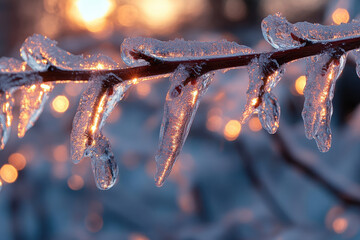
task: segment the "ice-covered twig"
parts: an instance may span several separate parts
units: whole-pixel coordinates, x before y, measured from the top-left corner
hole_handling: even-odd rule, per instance
[[[202,65],[200,75],[212,71],[223,69],[247,66],[253,59],[258,58],[262,55],[265,55],[269,58],[275,60],[280,66],[286,63],[302,58],[320,54],[325,50],[340,48],[345,51],[349,51],[355,49],[360,48],[360,36],[353,37],[331,40],[318,41],[315,43],[293,48],[268,52],[244,54],[225,56],[208,56],[196,58],[172,61],[170,60],[162,60],[161,63],[149,65],[126,68],[113,69],[109,70],[94,69],[82,70],[65,70],[53,68],[48,68],[45,72],[31,71],[16,73],[12,73],[4,72],[0,73],[0,89],[4,90],[19,86],[30,85],[35,81],[27,82],[23,79],[37,79],[44,82],[60,82],[87,81],[95,73],[99,75],[106,75],[111,73],[117,76],[108,81],[114,85],[122,81],[127,81],[136,78],[148,77],[158,75],[168,74],[174,71],[180,64],[191,65]]]

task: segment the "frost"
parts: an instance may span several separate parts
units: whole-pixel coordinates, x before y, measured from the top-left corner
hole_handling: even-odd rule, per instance
[[[111,150],[111,147],[108,139],[100,133],[101,134],[97,135],[95,141],[97,143],[85,149],[85,156],[91,158],[91,162],[96,185],[99,189],[103,190],[107,190],[111,188],[116,182],[118,175],[118,167],[116,161],[114,160],[114,156]]]
[[[300,46],[305,45],[307,41],[311,41],[315,42],[321,40],[332,40],[340,38],[344,38],[354,36],[360,34],[360,22],[357,20],[353,20],[352,22],[344,24],[327,26],[305,22],[300,22],[293,24],[289,23],[286,19],[279,14],[271,15],[262,20],[262,32],[265,39],[275,48],[286,48]]]
[[[0,149],[4,149],[5,145],[7,142],[10,135],[12,120],[13,120],[12,109],[14,104],[14,100],[13,93],[15,91],[15,87],[7,91],[0,91]],[[24,63],[14,58],[10,58],[2,57],[0,60],[0,72],[19,72],[24,71],[24,67],[25,67]]]
[[[205,93],[209,85],[213,79],[213,74],[211,73],[203,75],[197,79],[191,75],[192,69],[182,65],[180,65],[170,77],[171,85],[167,94],[164,109],[164,113],[161,126],[159,141],[159,148],[155,157],[157,164],[157,170],[155,180],[157,186],[161,186],[164,182],[166,178],[170,173],[173,165],[180,152],[187,137],[201,98]],[[191,81],[186,84],[183,82],[190,79]]]
[[[305,131],[306,137],[309,139],[315,138],[318,148],[323,152],[327,152],[331,145],[331,140],[332,136],[330,127],[330,123],[333,110],[332,101],[334,94],[335,84],[345,65],[346,54],[336,56],[334,52],[327,52],[320,55],[314,56],[307,59],[307,65],[306,69],[307,75],[307,82],[304,90],[305,100],[302,116],[304,121]]]
[[[271,134],[275,133],[279,126],[280,108],[276,97],[271,92],[280,80],[284,72],[283,68],[281,68],[276,61],[270,61],[267,55],[262,54],[259,58],[255,58],[248,66],[249,78],[249,84],[247,92],[247,101],[240,121],[244,124],[254,113],[258,113],[263,127],[265,129]]]
[[[147,61],[143,59],[139,59],[133,56],[132,52],[137,51],[145,54],[159,60],[181,60],[209,56],[214,56],[246,54],[253,52],[249,47],[240,45],[234,42],[229,42],[224,40],[215,42],[186,41],[182,39],[178,39],[171,41],[162,41],[150,38],[137,37],[135,38],[126,38],[121,46],[121,56],[123,60],[127,65],[132,66],[146,65]]]
[[[73,125],[71,135],[71,157],[74,163],[78,163],[84,156],[84,152],[87,147],[93,145],[97,136],[100,132],[107,118],[115,106],[117,102],[121,100],[131,83],[129,81],[118,84],[112,87],[104,87],[104,81],[109,75],[105,76],[107,77],[94,76],[90,81],[89,85],[82,95],[76,114],[73,121]],[[112,73],[111,76],[115,76]]]
[[[101,54],[95,55],[86,56],[80,55],[74,55],[58,47],[57,46],[57,42],[39,34],[35,34],[32,36],[27,38],[24,42],[20,50],[21,56],[27,63],[32,69],[39,71],[44,71],[48,70],[50,66],[65,70],[74,70],[97,69],[115,69],[118,65],[109,57]]]

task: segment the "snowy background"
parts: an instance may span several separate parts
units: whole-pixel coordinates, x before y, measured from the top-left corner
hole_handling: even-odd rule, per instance
[[[153,178],[155,171],[154,155],[156,151],[165,96],[169,85],[167,79],[143,83],[133,87],[109,118],[104,130],[105,135],[109,137],[120,171],[118,183],[107,192],[96,189],[89,161],[83,161],[75,166],[69,159],[69,144],[72,122],[84,84],[57,84],[41,117],[22,139],[16,138],[16,120],[9,141],[4,150],[0,152],[1,165],[12,164],[19,172],[0,171],[2,187],[0,194],[0,239],[127,239],[131,240],[168,239],[196,240],[201,239],[315,239],[360,239],[360,147],[360,94],[360,82],[355,71],[355,63],[350,55],[343,73],[336,85],[332,123],[333,137],[332,147],[328,153],[320,153],[315,142],[306,139],[301,114],[304,99],[296,83],[301,84],[301,76],[305,74],[303,61],[287,64],[284,78],[275,89],[282,109],[279,132],[273,136],[260,129],[258,120],[254,118],[240,129],[226,127],[231,120],[239,120],[244,103],[248,79],[246,68],[218,74],[201,103],[183,150],[169,178],[162,188],[156,188]],[[148,36],[163,40],[182,38],[189,40],[213,41],[225,39],[249,46],[258,51],[270,51],[272,47],[263,40],[260,26],[262,18],[279,11],[291,22],[303,21],[333,24],[355,18],[360,12],[359,1],[293,0],[132,0],[106,0],[101,1],[67,0],[0,0],[0,56],[19,57],[19,49],[25,38],[37,32],[58,41],[60,47],[76,54],[104,53],[120,63],[120,45],[125,37]],[[19,114],[19,91],[15,108],[15,119]]]

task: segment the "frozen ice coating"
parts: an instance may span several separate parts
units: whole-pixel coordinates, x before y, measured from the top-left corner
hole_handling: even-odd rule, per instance
[[[71,155],[73,162],[78,163],[83,158],[86,147],[95,144],[95,139],[100,132],[107,118],[115,106],[117,102],[121,100],[131,83],[129,81],[121,83],[110,88],[103,88],[103,80],[107,78],[105,77],[94,76],[90,81],[89,85],[82,95],[76,114],[73,121],[73,126],[71,134]]]
[[[201,98],[205,93],[209,85],[213,79],[213,75],[212,73],[201,76],[195,82],[195,79],[184,86],[183,83],[190,75],[189,70],[184,66],[180,65],[170,77],[171,85],[167,94],[166,99],[160,133],[158,151],[155,157],[157,165],[157,171],[155,177],[156,186],[161,186],[164,182],[166,178],[170,173],[173,165],[180,152],[187,137]]]
[[[269,16],[263,19],[262,24],[262,32],[265,39],[275,48],[284,48],[300,46],[305,44],[307,40],[311,41],[322,40],[331,40],[339,38],[344,38],[354,36],[360,34],[360,21],[354,19],[352,22],[344,24],[327,26],[305,22],[299,22],[294,24],[290,23],[283,17],[278,13],[277,14]]]
[[[275,96],[268,94],[277,84],[280,80],[284,72],[283,68],[281,68],[276,61],[269,61],[269,58],[265,55],[260,55],[260,57],[255,59],[248,65],[249,79],[249,84],[247,92],[247,100],[240,120],[242,124],[246,123],[251,116],[255,113],[259,112],[260,108],[264,108],[262,112],[264,117],[263,121],[261,122],[264,129],[268,130],[269,133],[273,133],[277,130],[278,124],[265,123],[265,120],[274,118],[274,116],[265,116],[266,114],[270,114],[269,107],[269,100],[278,106],[277,100]],[[278,113],[280,116],[280,108],[276,107]],[[274,123],[278,122],[279,116],[276,117],[277,120]],[[266,100],[264,98],[266,94]]]
[[[74,55],[58,47],[57,46],[57,42],[50,39],[42,35],[38,34],[34,34],[26,39],[23,44],[20,50],[21,57],[23,58],[32,69],[39,71],[46,71],[50,66],[54,66],[60,69],[67,70],[104,69],[113,69],[119,65],[109,57],[101,54],[88,56],[78,55]]]
[[[14,104],[14,100],[13,93],[15,89],[11,89],[7,91],[0,91],[0,149],[4,149],[5,145],[7,142],[10,135],[12,120],[13,120],[12,109]],[[14,58],[10,58],[2,57],[0,60],[0,72],[20,72],[25,70],[25,66],[23,62]]]
[[[53,84],[39,83],[41,84],[34,84],[30,86],[25,86],[21,87],[22,93],[22,97],[21,101],[18,128],[18,137],[20,138],[24,137],[26,131],[30,129],[34,124],[39,117],[43,110],[45,103],[48,98],[48,94],[53,90]]]
[[[329,52],[314,56],[307,59],[307,65],[306,69],[307,75],[307,82],[304,91],[305,101],[302,115],[304,122],[306,138],[315,138],[317,144],[320,151],[324,152],[328,151],[331,145],[331,135],[330,122],[332,114],[332,102],[336,81],[344,68],[346,56],[344,53],[339,59],[334,59],[334,52]]]
[[[270,134],[274,134],[277,130],[279,126],[280,114],[280,107],[277,100],[276,96],[270,92],[268,92],[264,94],[262,103],[259,107],[258,114],[259,119],[264,129],[270,133]]]
[[[121,46],[121,56],[123,60],[127,65],[132,66],[147,65],[146,61],[142,59],[136,59],[129,53],[134,50],[161,60],[181,60],[206,56],[219,56],[224,55],[247,54],[253,52],[249,47],[237,44],[237,43],[224,40],[212,42],[186,41],[182,39],[178,39],[171,41],[162,41],[150,38],[137,37],[135,38],[126,38]]]
[[[96,144],[93,145],[86,148],[85,152],[85,156],[90,157],[95,181],[97,187],[101,190],[107,190],[111,188],[116,182],[118,175],[118,169],[116,161],[114,160],[114,156],[108,139],[100,133],[95,137]]]
[[[356,65],[356,72],[359,78],[360,78],[360,49],[355,49],[357,50],[353,50],[352,53],[354,54]]]

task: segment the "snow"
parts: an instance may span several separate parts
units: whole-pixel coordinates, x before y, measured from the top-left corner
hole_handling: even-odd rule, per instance
[[[155,157],[157,165],[157,169],[155,177],[156,186],[162,186],[165,180],[170,173],[173,166],[182,148],[187,137],[201,98],[204,95],[213,79],[213,74],[211,73],[203,75],[195,80],[195,79],[184,86],[183,82],[190,77],[192,69],[182,65],[180,65],[171,76],[170,79],[171,85],[168,91],[164,108],[164,112],[160,132],[158,152]]]

